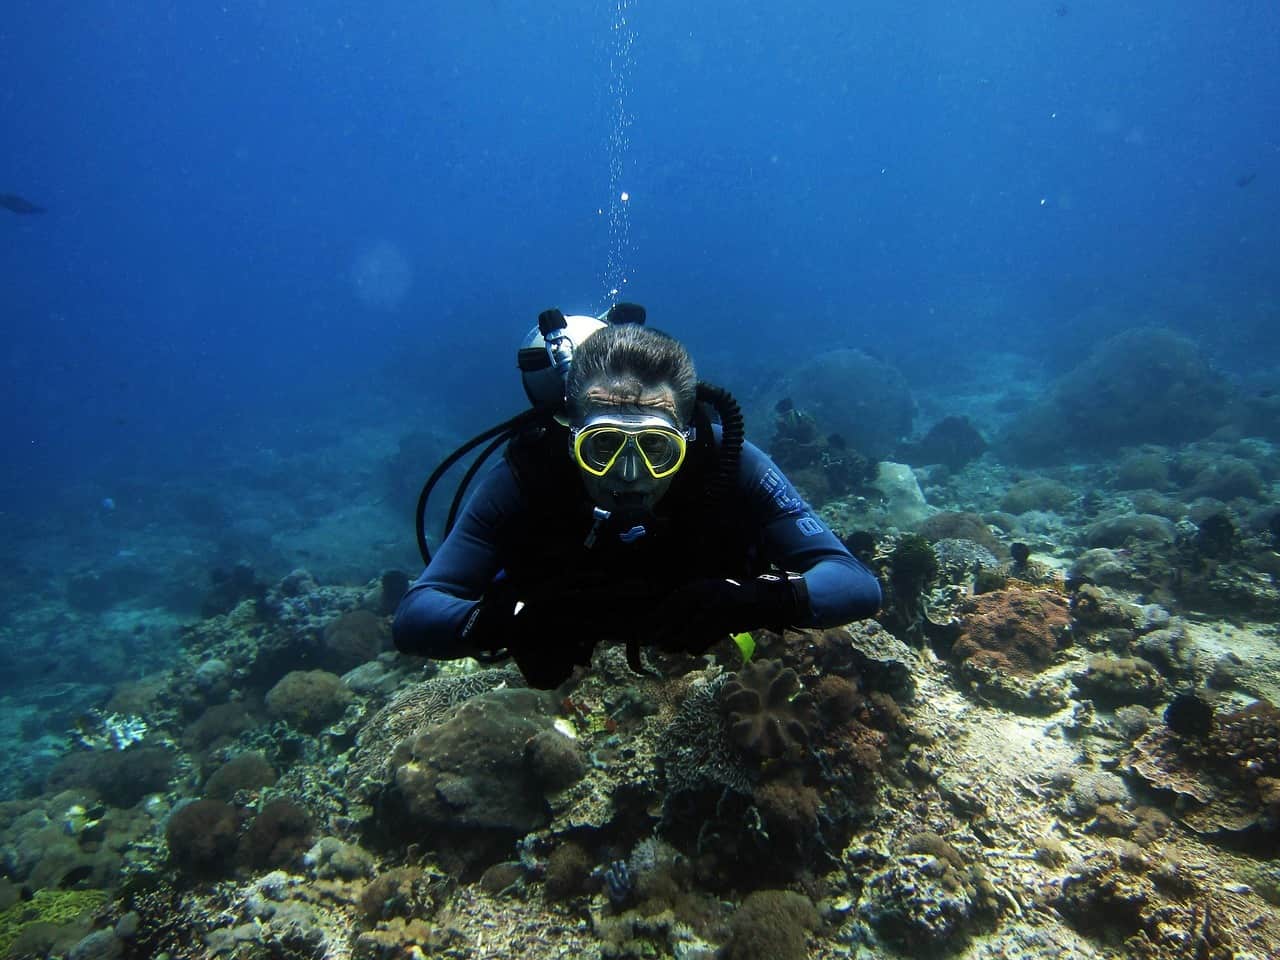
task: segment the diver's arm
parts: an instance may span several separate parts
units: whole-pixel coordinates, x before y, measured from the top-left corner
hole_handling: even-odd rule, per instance
[[[440,545],[427,568],[411,586],[397,609],[392,628],[394,643],[400,652],[440,659],[458,659],[479,652],[462,641],[465,626],[502,566],[497,535],[508,518],[525,507],[525,499],[505,459],[489,471],[467,502],[452,531]]]
[[[881,590],[876,577],[849,552],[829,528],[814,513],[782,472],[762,450],[748,442],[743,446],[739,476],[739,490],[747,499],[749,516],[759,525],[766,560],[782,569],[803,575],[808,596],[808,610],[800,609],[796,626],[829,627],[872,616],[881,604]]]

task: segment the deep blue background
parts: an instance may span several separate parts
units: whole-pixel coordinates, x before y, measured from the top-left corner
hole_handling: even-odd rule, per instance
[[[510,351],[541,308],[602,308],[607,244],[610,50],[616,3],[487,1],[471,4],[32,2],[10,0],[0,27],[0,191],[24,194],[50,212],[24,219],[0,210],[4,383],[3,493],[7,510],[41,509],[70,484],[144,469],[157,478],[208,468],[246,445],[305,446],[310,418],[383,397],[460,427],[487,422],[520,402]],[[1180,327],[1227,367],[1275,366],[1280,212],[1280,10],[1273,2],[1124,4],[1085,2],[696,4],[637,0],[626,11],[634,37],[626,109],[633,119],[623,181],[632,196],[627,296],[648,305],[652,322],[686,338],[715,379],[829,345],[857,345],[939,377],[959,357],[1008,348],[1062,361],[1112,329],[1150,320]],[[381,241],[395,246],[413,268],[413,287],[394,309],[362,302],[350,278],[357,257]]]

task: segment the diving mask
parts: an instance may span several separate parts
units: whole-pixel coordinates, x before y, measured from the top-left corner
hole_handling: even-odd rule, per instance
[[[581,426],[572,429],[574,459],[583,470],[595,477],[604,477],[621,460],[636,454],[654,480],[672,476],[680,467],[685,459],[690,432],[678,430],[664,417],[653,415],[610,415],[592,417]]]

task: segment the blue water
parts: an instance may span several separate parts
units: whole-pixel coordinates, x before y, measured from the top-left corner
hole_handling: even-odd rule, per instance
[[[624,297],[647,305],[651,323],[686,339],[705,374],[745,394],[797,360],[832,347],[858,347],[899,367],[923,390],[997,352],[1020,356],[1047,377],[1069,368],[1110,332],[1152,322],[1189,335],[1213,362],[1238,377],[1276,370],[1280,303],[1280,11],[1273,2],[1128,4],[1079,2],[690,4],[639,0],[621,7],[632,42],[626,63],[616,62],[618,4],[584,2],[447,4],[11,2],[0,25],[1,188],[48,209],[31,217],[0,211],[5,421],[0,491],[6,554],[6,663],[26,664],[25,644],[59,636],[70,647],[40,669],[103,668],[58,621],[70,571],[126,565],[138,604],[190,616],[212,566],[247,560],[271,578],[304,564],[351,583],[415,561],[406,495],[432,464],[418,458],[394,495],[382,475],[398,438],[422,428],[454,440],[523,406],[512,350],[542,308],[597,312],[608,304],[610,140],[620,119],[610,82],[626,78],[621,183],[629,195]],[[294,535],[363,500],[384,504],[376,529],[345,525],[351,541],[301,549]],[[149,645],[138,637],[105,659],[164,663],[168,633]],[[22,627],[37,599],[46,611]]]

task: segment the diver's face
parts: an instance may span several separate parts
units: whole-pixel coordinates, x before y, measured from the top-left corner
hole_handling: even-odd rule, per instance
[[[655,479],[635,443],[627,443],[610,468],[601,476],[596,476],[584,469],[579,470],[586,490],[596,505],[611,512],[622,510],[651,511],[668,491],[676,474]],[[674,391],[667,387],[642,393],[624,400],[602,386],[591,386],[585,391],[582,405],[582,416],[574,421],[574,427],[581,427],[599,419],[619,418],[626,420],[641,418],[646,421],[660,422],[677,431],[682,428],[677,419]]]

